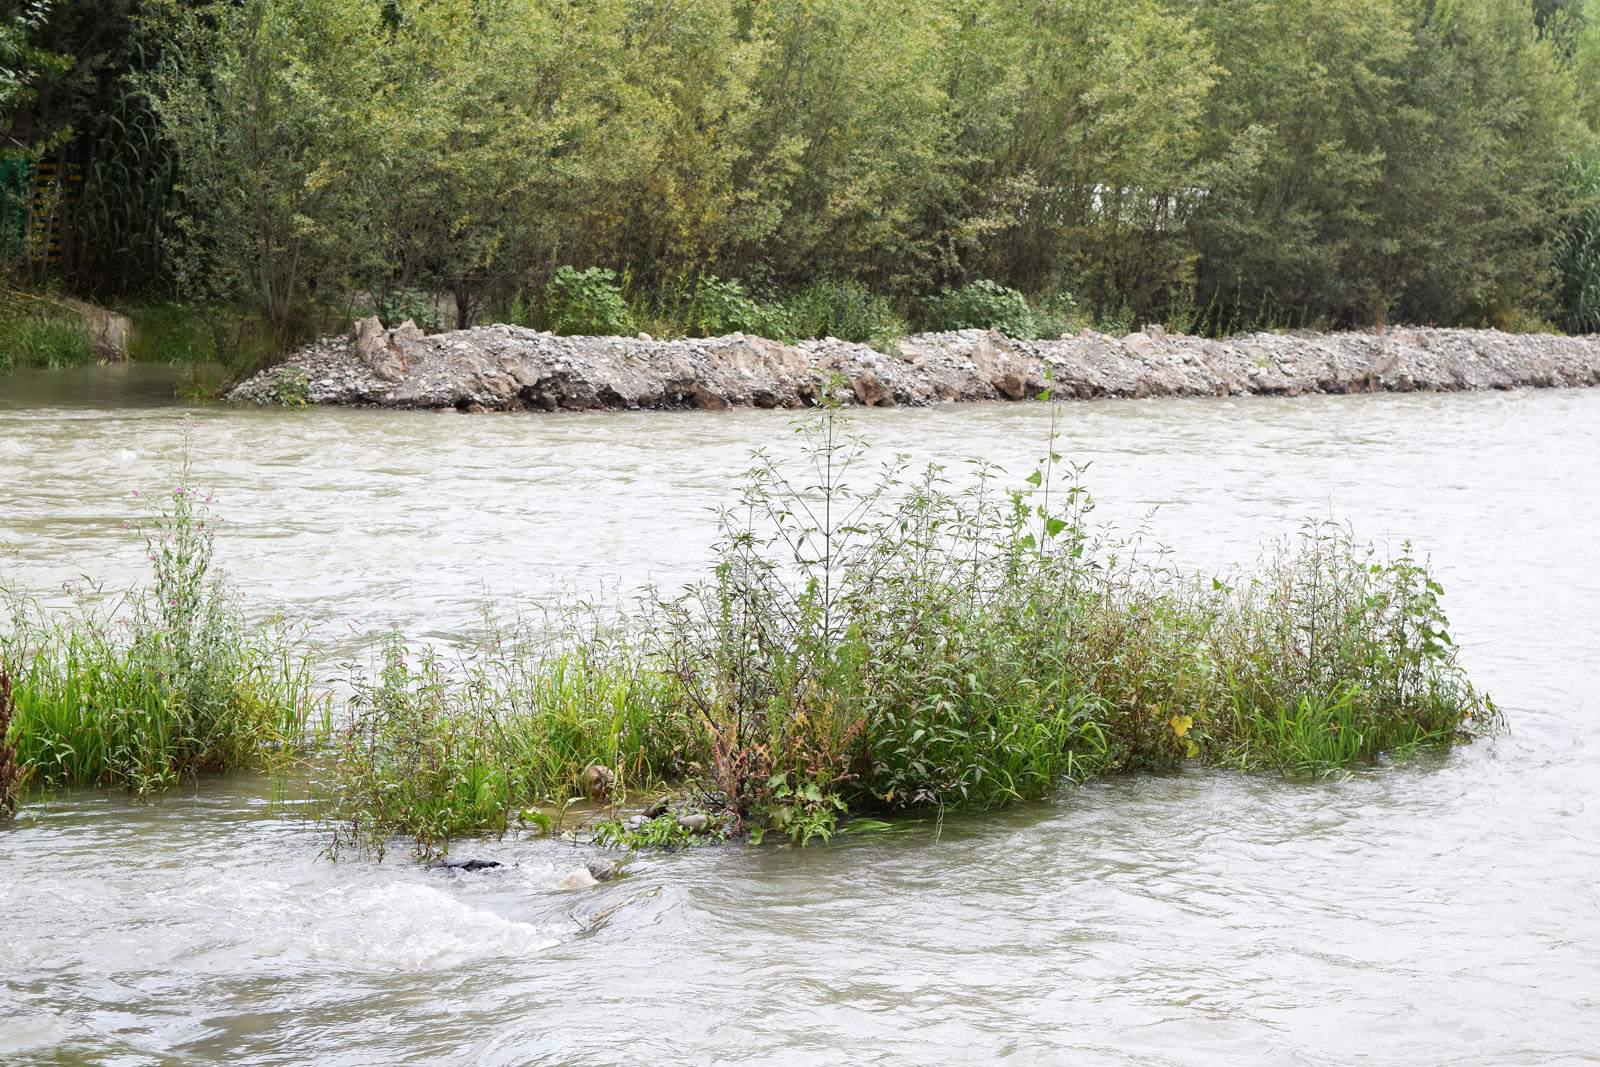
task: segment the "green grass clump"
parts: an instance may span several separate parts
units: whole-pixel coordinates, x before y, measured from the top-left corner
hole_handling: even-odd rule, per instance
[[[85,605],[75,612],[47,611],[11,591],[2,591],[10,626],[0,633],[0,664],[9,673],[15,707],[12,738],[23,777],[43,788],[101,785],[128,787],[142,794],[171,786],[187,775],[251,765],[305,745],[324,725],[328,702],[313,689],[309,661],[282,629],[247,626],[234,595],[211,571],[213,524],[185,460],[170,505],[141,528],[154,574],[148,588],[128,594],[111,612]]]
[[[1257,574],[1197,580],[1090,522],[1093,503],[1076,469],[1049,452],[1021,491],[1002,490],[991,467],[968,489],[954,490],[937,467],[910,479],[897,463],[871,476],[836,407],[824,406],[807,427],[812,446],[798,472],[761,459],[736,506],[724,512],[714,575],[598,639],[498,644],[455,682],[434,659],[391,648],[382,677],[363,688],[361,711],[336,754],[322,808],[341,845],[381,848],[385,836],[407,834],[424,853],[463,833],[505,830],[522,808],[548,829],[549,811],[585,794],[584,768],[597,763],[615,771],[615,797],[673,780],[718,822],[799,842],[830,837],[845,816],[917,807],[983,808],[1046,795],[1063,782],[1116,771],[1171,770],[1188,761],[1240,769],[1316,775],[1493,730],[1499,714],[1458,669],[1435,582],[1407,550],[1386,558],[1333,523],[1313,523],[1271,550]],[[646,840],[611,825],[605,840]]]
[[[218,337],[211,324],[215,312],[192,304],[174,303],[156,303],[127,306],[120,309],[129,319],[132,325],[129,341],[129,358],[139,361],[202,364],[218,362]]]
[[[398,635],[388,639],[376,677],[355,677],[350,721],[334,742],[316,800],[319,817],[332,831],[331,854],[350,848],[382,854],[390,836],[410,837],[422,856],[442,850],[450,838],[467,833],[503,833],[512,822],[552,829],[574,799],[593,795],[584,770],[597,766],[607,769],[606,795],[644,789],[683,771],[683,738],[673,725],[670,680],[604,629],[574,628],[553,650],[523,628],[498,633],[452,674],[431,649],[410,649]]]
[[[100,355],[87,326],[80,317],[47,298],[7,291],[0,299],[0,373],[27,368],[59,369],[93,363]]]

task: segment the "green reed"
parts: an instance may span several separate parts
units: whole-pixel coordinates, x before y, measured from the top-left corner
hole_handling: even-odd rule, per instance
[[[87,327],[77,315],[46,297],[6,290],[0,291],[0,373],[27,368],[60,369],[94,362],[100,355]]]

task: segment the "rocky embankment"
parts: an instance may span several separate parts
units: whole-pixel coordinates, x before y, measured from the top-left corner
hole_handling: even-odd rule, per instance
[[[744,335],[668,341],[617,337],[569,337],[500,325],[426,336],[409,323],[389,331],[372,318],[360,321],[349,335],[304,346],[284,363],[241,384],[229,395],[233,400],[462,410],[723,409],[735,406],[803,407],[818,395],[825,375],[838,375],[857,404],[881,406],[1027,398],[1047,388],[1047,367],[1056,395],[1082,398],[1474,390],[1600,385],[1600,336],[1564,337],[1479,330],[1401,328],[1325,335],[1257,334],[1218,340],[1167,334],[1156,326],[1119,338],[1089,331],[1055,340],[1017,341],[986,330],[923,334],[905,338],[888,353],[830,338],[790,345]]]

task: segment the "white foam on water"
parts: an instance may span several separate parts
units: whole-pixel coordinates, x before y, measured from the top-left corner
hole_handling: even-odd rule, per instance
[[[57,1047],[73,1036],[73,1029],[66,1021],[54,1013],[42,1012],[30,1008],[25,1016],[8,1018],[4,1027],[0,1027],[0,1057],[27,1050]]]
[[[204,943],[190,945],[185,965],[206,969],[235,966],[243,947],[254,958],[317,960],[380,970],[407,970],[456,965],[474,960],[539,953],[561,942],[571,929],[519,921],[465,900],[443,888],[411,880],[319,888],[231,875],[164,894],[177,908],[201,919],[194,932],[205,937]]]
[[[404,970],[463,963],[470,960],[511,955],[523,956],[544,951],[562,941],[555,928],[512,920],[431,887],[409,883],[396,883],[383,886],[336,890],[323,895],[307,928],[286,947],[304,952],[308,957],[386,969]]]

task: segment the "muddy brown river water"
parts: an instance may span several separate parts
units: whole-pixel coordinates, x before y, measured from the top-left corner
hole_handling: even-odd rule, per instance
[[[9,1064],[1277,1064],[1551,1064],[1600,1063],[1600,389],[1473,394],[1097,402],[1063,407],[1059,449],[1089,468],[1100,517],[1147,529],[1193,569],[1252,561],[1260,545],[1309,516],[1346,518],[1364,538],[1413,541],[1441,578],[1464,664],[1505,710],[1512,728],[1494,740],[1334,780],[1304,781],[1206,771],[1114,778],[991,814],[922,818],[804,850],[729,846],[641,858],[621,880],[576,894],[553,889],[578,853],[545,840],[490,842],[454,850],[507,864],[477,876],[423,871],[394,853],[386,862],[320,859],[323,840],[253,776],[201,781],[147,805],[116,793],[84,792],[28,805],[0,836],[0,1063]],[[443,643],[472,632],[487,600],[504,613],[574,594],[615,602],[649,581],[676,585],[704,571],[718,503],[729,501],[752,448],[797,449],[785,414],[769,412],[473,416],[343,410],[251,411],[177,406],[166,369],[138,367],[0,377],[0,573],[47,598],[85,574],[117,589],[140,578],[141,548],[124,527],[156,489],[188,413],[196,472],[214,488],[226,523],[217,551],[253,611],[319,620],[321,639],[347,649],[390,627]],[[862,412],[855,425],[879,450],[949,463],[982,455],[1022,475],[1044,446],[1048,411],[1031,403]],[[650,891],[587,935],[570,915]]]

